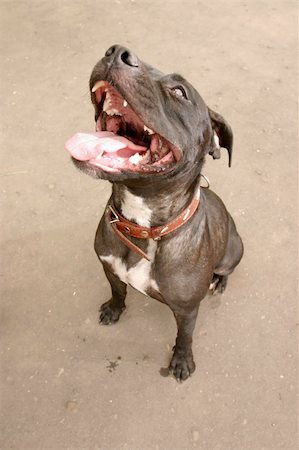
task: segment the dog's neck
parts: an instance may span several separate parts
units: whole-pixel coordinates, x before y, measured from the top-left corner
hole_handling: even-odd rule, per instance
[[[198,184],[197,179],[190,184],[190,182],[181,183],[178,185],[170,185],[166,187],[156,188],[130,188],[122,184],[116,183],[113,184],[112,195],[113,202],[115,206],[126,219],[145,227],[158,226],[162,225],[172,220],[180,214],[188,205],[192,200],[195,194],[195,190]]]

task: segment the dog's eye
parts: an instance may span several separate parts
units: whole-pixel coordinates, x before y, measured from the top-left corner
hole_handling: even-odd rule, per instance
[[[188,100],[188,97],[185,88],[181,86],[176,86],[172,88],[172,92],[179,98],[183,98],[187,100]]]

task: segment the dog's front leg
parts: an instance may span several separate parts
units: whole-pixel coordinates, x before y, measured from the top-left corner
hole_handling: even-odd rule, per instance
[[[192,337],[198,312],[198,306],[189,312],[179,312],[173,311],[177,322],[178,332],[174,349],[174,353],[169,366],[169,372],[173,374],[177,381],[185,381],[195,370],[195,364],[193,359],[192,344]]]
[[[118,321],[121,314],[125,308],[125,299],[127,291],[127,284],[123,282],[108,268],[106,264],[102,264],[107,278],[111,286],[112,298],[108,301],[101,305],[100,312],[99,322],[105,325],[109,325]]]

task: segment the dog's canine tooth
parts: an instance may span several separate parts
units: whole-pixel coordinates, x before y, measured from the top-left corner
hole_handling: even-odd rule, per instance
[[[123,106],[126,107],[127,107],[128,103],[124,98],[123,102]]]
[[[150,135],[154,134],[154,131],[149,128],[145,125],[144,126],[144,131],[148,133]]]
[[[98,89],[101,87],[103,87],[105,84],[105,82],[101,80],[101,81],[96,82],[93,87],[92,90],[93,93]]]

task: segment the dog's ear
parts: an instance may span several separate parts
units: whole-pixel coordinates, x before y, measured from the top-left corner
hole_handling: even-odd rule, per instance
[[[210,155],[212,155],[213,159],[220,159],[220,152],[221,148],[225,148],[227,150],[229,158],[229,163],[227,164],[231,167],[232,154],[233,142],[233,135],[232,130],[230,126],[222,116],[216,112],[208,108],[209,114],[211,120],[212,126],[214,133],[214,138],[211,150],[209,152]]]

